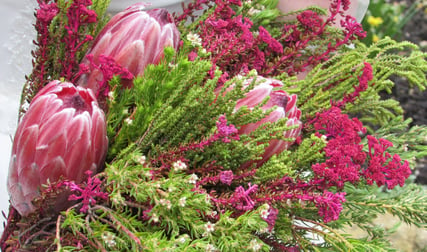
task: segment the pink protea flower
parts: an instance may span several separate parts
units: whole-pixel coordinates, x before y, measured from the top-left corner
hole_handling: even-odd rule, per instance
[[[100,64],[99,60],[101,55],[112,58],[121,66],[126,68],[135,76],[141,76],[148,64],[157,64],[164,56],[164,48],[169,46],[177,49],[180,39],[180,35],[171,15],[164,9],[143,10],[146,5],[142,3],[138,3],[133,5],[116,15],[109,21],[96,38],[92,47],[87,54],[93,55],[92,59],[85,58],[82,63],[89,66],[89,73],[82,75],[77,82],[78,85],[92,89],[96,95],[103,78],[102,73],[94,67]],[[130,86],[131,82],[128,81],[124,86]]]
[[[267,103],[261,108],[265,111],[274,107],[277,106],[275,110],[271,112],[268,116],[255,123],[251,123],[243,126],[238,130],[239,135],[244,134],[248,134],[256,129],[263,124],[269,122],[275,122],[283,118],[288,118],[286,125],[289,126],[297,125],[297,127],[283,132],[283,136],[286,138],[297,138],[301,132],[302,124],[300,120],[301,112],[296,106],[297,99],[297,95],[289,95],[283,90],[274,88],[283,87],[283,83],[277,80],[271,79],[266,79],[262,77],[257,77],[257,81],[264,81],[256,86],[244,96],[245,97],[237,101],[236,110],[245,105],[249,108],[253,108],[262,102],[266,97],[270,97]],[[257,162],[258,167],[259,166],[269,159],[272,155],[280,153],[289,148],[294,142],[282,140],[271,139],[262,156],[262,159]]]
[[[84,179],[86,171],[96,172],[102,167],[108,146],[105,117],[103,111],[99,108],[95,97],[91,90],[75,86],[71,83],[56,81],[52,81],[42,89],[33,99],[26,113],[18,126],[13,143],[7,186],[13,207],[23,216],[27,215],[36,209],[31,201],[39,196],[42,184],[46,184],[48,180],[53,183],[62,177],[80,184]]]

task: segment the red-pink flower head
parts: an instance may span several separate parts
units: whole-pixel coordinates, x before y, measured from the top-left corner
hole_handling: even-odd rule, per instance
[[[103,111],[99,108],[95,97],[91,90],[75,86],[70,83],[57,81],[53,81],[39,91],[32,101],[27,112],[18,126],[14,140],[7,184],[13,207],[24,216],[36,210],[31,201],[40,195],[41,185],[46,184],[48,180],[53,183],[61,178],[74,181],[79,184],[84,180],[86,171],[97,172],[102,167],[108,147],[108,140],[106,134],[106,123]]]
[[[93,63],[85,58],[82,63],[91,66],[89,73],[82,75],[79,79],[77,84],[84,87],[91,88],[96,95],[99,88],[99,84],[103,79],[102,73],[90,64],[100,65],[100,56],[104,55],[113,59],[121,66],[128,69],[134,76],[139,76],[143,75],[144,70],[148,64],[157,64],[164,56],[164,48],[169,46],[177,49],[180,39],[180,34],[175,24],[171,15],[164,9],[156,9],[144,11],[145,4],[139,3],[131,6],[113,17],[101,31],[96,38],[92,47],[87,54],[93,54]],[[131,85],[131,83],[125,83],[125,87]]]
[[[269,96],[268,102],[261,108],[266,111],[274,107],[277,108],[267,116],[256,123],[251,123],[243,126],[238,130],[239,135],[244,134],[248,134],[267,122],[276,122],[280,119],[287,117],[288,119],[285,125],[290,126],[297,126],[296,128],[284,131],[282,135],[286,138],[297,138],[301,132],[302,124],[300,120],[301,112],[296,106],[297,99],[297,95],[289,95],[283,90],[275,88],[283,87],[283,83],[277,80],[271,79],[266,79],[258,76],[257,81],[264,81],[256,86],[244,96],[245,97],[237,101],[236,110],[243,106],[247,106],[249,108],[253,108],[265,100]],[[294,143],[290,140],[286,141],[284,140],[272,139],[266,148],[261,160],[256,164],[260,165],[269,159],[273,154],[278,154],[289,148]]]

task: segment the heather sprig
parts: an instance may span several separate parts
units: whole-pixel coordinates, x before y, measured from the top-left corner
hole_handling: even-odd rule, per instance
[[[35,27],[37,34],[37,38],[33,41],[37,48],[32,52],[33,60],[33,70],[26,78],[26,82],[21,99],[21,105],[29,103],[34,95],[44,86],[49,82],[53,80],[62,78],[68,81],[74,81],[77,76],[80,61],[88,47],[90,42],[107,20],[105,13],[110,0],[95,0],[91,1],[83,0],[37,0],[38,6],[35,11],[36,20]],[[23,106],[21,115],[26,112]]]
[[[228,3],[224,1],[216,1],[216,5],[202,15],[200,23],[196,22],[190,26],[192,32],[196,31],[201,39],[201,46],[209,53],[209,59],[226,74],[225,78],[239,74],[246,74],[249,70],[254,69],[264,76],[272,76],[285,72],[291,75],[295,75],[308,69],[328,59],[339,48],[357,38],[361,38],[365,35],[360,25],[351,17],[346,17],[342,23],[342,31],[331,27],[337,16],[341,14],[343,8],[348,8],[348,2],[335,1],[330,9],[331,15],[325,22],[319,14],[324,12],[316,12],[312,10],[307,10],[298,14],[296,23],[276,23],[279,14],[275,8],[277,1],[252,1],[248,3],[239,1]],[[269,25],[274,18],[275,28]],[[216,68],[212,67],[211,76]],[[281,31],[276,29],[282,25]],[[189,10],[190,14],[193,9]]]
[[[102,184],[101,180],[97,177],[92,177],[92,171],[88,171],[85,173],[87,176],[87,180],[82,187],[78,185],[73,182],[64,182],[64,184],[74,193],[68,197],[69,201],[81,200],[82,206],[79,211],[84,213],[88,211],[88,210],[92,204],[96,204],[96,198],[103,200],[107,200],[108,194],[102,191],[101,184]]]
[[[414,44],[407,42],[397,42],[390,39],[385,39],[369,47],[359,43],[353,49],[343,50],[324,63],[318,65],[308,73],[304,80],[285,83],[289,87],[295,85],[309,87],[303,90],[298,89],[298,104],[303,113],[301,118],[312,118],[317,111],[331,107],[336,102],[340,101],[345,97],[351,98],[352,102],[345,105],[344,112],[352,114],[359,114],[359,119],[370,131],[373,124],[383,126],[393,118],[403,112],[397,101],[391,99],[383,100],[378,93],[382,91],[390,92],[394,84],[389,78],[394,74],[407,78],[411,84],[423,90],[425,89],[426,79],[422,69],[426,68],[424,59],[425,53],[421,52]],[[412,50],[401,58],[393,54],[394,50],[403,51]],[[369,79],[367,89],[365,84],[362,92],[360,83]],[[369,78],[363,77],[367,72],[366,64],[369,64]],[[372,78],[371,80],[370,68],[372,68]]]

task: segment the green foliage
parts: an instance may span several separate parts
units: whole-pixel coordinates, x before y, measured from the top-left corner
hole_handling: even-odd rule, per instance
[[[298,93],[298,104],[303,112],[303,118],[309,118],[314,116],[316,112],[329,108],[332,102],[337,102],[341,100],[344,95],[352,93],[354,89],[359,83],[358,77],[360,76],[365,62],[371,64],[373,71],[373,80],[369,82],[369,87],[357,100],[354,105],[350,104],[346,107],[344,111],[351,114],[358,115],[359,119],[369,125],[383,126],[395,117],[403,113],[402,109],[396,100],[382,100],[379,94],[381,91],[390,92],[394,84],[389,78],[394,75],[407,78],[410,83],[423,91],[427,83],[425,72],[427,69],[426,54],[420,51],[416,45],[409,42],[397,42],[389,38],[384,38],[377,43],[367,47],[360,43],[356,44],[354,49],[350,49],[340,52],[324,63],[320,64],[308,73],[305,79],[301,81],[291,82],[285,83],[289,86],[295,85],[303,87],[292,91]],[[405,54],[398,54],[399,51]]]
[[[45,64],[48,66],[48,77],[53,80],[65,77],[58,75],[62,72],[63,66],[57,63],[69,56],[65,54],[67,50],[66,45],[63,40],[67,33],[66,26],[70,26],[67,14],[67,12],[74,0],[58,0],[57,5],[59,9],[59,13],[52,21],[49,27],[50,35],[52,39],[49,61]],[[88,9],[95,11],[97,15],[97,22],[80,26],[77,34],[82,41],[86,35],[91,35],[94,39],[107,22],[109,18],[106,13],[110,0],[93,0],[91,5]],[[85,43],[75,51],[76,62],[80,62],[86,53],[91,43]]]
[[[266,222],[261,219],[260,212],[265,206],[247,213],[234,218],[231,212],[216,213],[206,194],[194,191],[194,185],[189,182],[190,176],[180,173],[170,172],[168,177],[155,180],[151,180],[150,169],[145,162],[141,162],[141,154],[131,148],[123,151],[121,158],[114,161],[108,166],[105,172],[107,179],[107,190],[110,194],[110,205],[95,205],[91,207],[87,214],[77,214],[74,209],[67,210],[63,216],[62,228],[77,237],[82,234],[87,235],[88,242],[84,250],[89,251],[103,250],[126,251],[154,251],[162,248],[168,251],[196,251],[205,250],[210,247],[225,251],[252,251],[252,246],[259,246],[264,251],[268,251],[268,247],[253,234],[257,231],[264,230],[267,226]],[[218,213],[220,217],[214,224],[205,220],[206,216],[215,216]],[[56,244],[61,247],[60,238]]]

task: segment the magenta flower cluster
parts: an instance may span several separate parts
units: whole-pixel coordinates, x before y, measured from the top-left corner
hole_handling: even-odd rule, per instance
[[[102,184],[101,180],[97,177],[92,177],[92,171],[88,171],[84,173],[87,175],[87,181],[82,186],[73,182],[64,182],[65,185],[74,193],[67,198],[72,201],[80,200],[82,205],[79,212],[85,213],[89,210],[90,206],[96,204],[96,198],[102,199],[104,200],[108,199],[108,193],[102,191],[101,184]]]
[[[361,143],[361,138],[359,134],[365,134],[366,130],[357,118],[350,119],[346,114],[341,113],[340,109],[335,106],[330,109],[317,115],[314,124],[316,131],[326,137],[327,145],[324,149],[327,160],[323,163],[314,164],[312,168],[317,177],[325,189],[334,186],[343,189],[344,183],[348,182],[355,184],[359,182],[361,178],[365,178],[368,184],[373,184],[375,181],[378,186],[387,185],[388,189],[392,189],[397,185],[402,186],[411,173],[408,162],[402,162],[398,154],[392,155],[387,152],[387,148],[393,146],[391,142],[381,138],[377,139],[373,136],[367,135],[369,152],[365,152]]]
[[[295,75],[328,59],[331,54],[344,44],[349,44],[352,40],[365,37],[365,33],[359,23],[352,16],[346,16],[341,23],[345,36],[341,39],[328,41],[308,58],[301,56],[303,50],[309,50],[310,44],[320,38],[327,38],[329,33],[326,28],[335,22],[337,17],[343,15],[343,11],[349,8],[349,1],[333,0],[330,9],[331,16],[325,20],[315,12],[308,10],[297,15],[297,23],[284,24],[279,37],[273,37],[267,29],[262,26],[256,27],[250,19],[237,14],[233,8],[242,6],[242,1],[215,1],[215,10],[207,17],[205,22],[199,24],[197,28],[202,41],[202,47],[211,53],[210,60],[224,72],[223,82],[230,76],[247,73],[250,69],[254,69],[264,76],[274,76],[286,72],[291,75]],[[184,10],[184,14],[176,19],[180,21],[191,16],[204,5],[209,6],[209,1],[199,0],[189,6],[189,8]],[[192,60],[195,56],[195,51],[190,54]],[[214,72],[212,68],[212,76]]]

